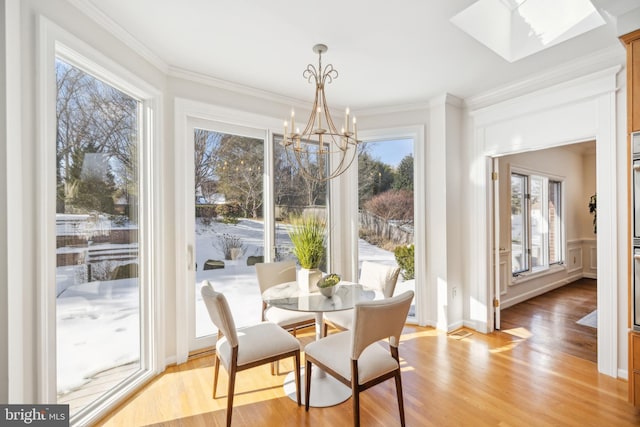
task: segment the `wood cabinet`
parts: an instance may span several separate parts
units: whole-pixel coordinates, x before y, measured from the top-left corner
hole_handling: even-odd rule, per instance
[[[620,37],[621,41],[625,44],[627,53],[627,121],[628,173],[628,183],[629,193],[628,197],[629,209],[629,231],[633,230],[633,198],[631,192],[633,187],[630,176],[632,176],[631,165],[633,161],[631,148],[632,140],[632,133],[640,131],[640,29]],[[632,330],[629,333],[629,367],[628,371],[629,381],[629,399],[635,406],[640,406],[640,333]],[[632,301],[634,297],[633,283],[635,274],[634,273],[633,251],[630,247],[629,254],[629,303],[628,307],[629,319],[629,329],[631,327],[634,314]]]
[[[628,127],[628,132],[640,131],[640,29],[619,38],[625,43],[627,52],[627,85],[628,97],[627,101]]]
[[[636,332],[630,332],[629,349],[629,397],[631,402],[636,406],[640,406],[640,333]]]

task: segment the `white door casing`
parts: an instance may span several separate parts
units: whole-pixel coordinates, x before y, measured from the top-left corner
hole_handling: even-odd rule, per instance
[[[615,66],[571,81],[471,112],[473,135],[470,177],[475,188],[471,193],[471,210],[477,214],[470,218],[470,292],[469,325],[482,332],[488,332],[494,329],[491,305],[492,290],[490,286],[491,250],[490,220],[488,174],[486,158],[496,156],[557,146],[596,139],[598,211],[598,273],[600,285],[598,289],[598,371],[616,378],[618,371],[618,323],[616,315],[618,310],[617,243],[618,239],[616,216],[617,199],[616,164],[616,79],[621,67]],[[471,254],[486,253],[486,257],[475,257]]]

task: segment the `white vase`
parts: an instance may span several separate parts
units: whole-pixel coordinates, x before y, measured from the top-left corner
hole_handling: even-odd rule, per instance
[[[318,269],[307,269],[301,268],[297,274],[297,279],[299,287],[303,292],[314,292],[318,290],[317,283],[322,277],[322,272]]]

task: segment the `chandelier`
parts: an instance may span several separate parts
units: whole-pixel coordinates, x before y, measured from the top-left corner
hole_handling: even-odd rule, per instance
[[[322,67],[322,54],[329,50],[325,44],[318,44],[313,47],[313,51],[318,54],[318,68],[309,63],[303,73],[303,77],[310,83],[314,80],[316,85],[315,96],[310,116],[302,131],[295,125],[295,111],[291,111],[291,122],[284,121],[284,132],[282,144],[285,148],[286,156],[290,163],[295,165],[299,171],[305,178],[321,182],[330,180],[344,173],[353,162],[356,156],[358,143],[356,117],[350,117],[349,107],[345,111],[344,121],[340,130],[336,128],[326,101],[325,90],[325,84],[331,82],[339,76],[337,70],[330,64]]]

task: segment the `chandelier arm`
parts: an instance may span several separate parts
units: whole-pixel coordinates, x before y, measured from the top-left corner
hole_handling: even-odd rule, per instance
[[[332,64],[328,64],[322,71],[322,76],[321,80],[323,84],[327,83],[328,84],[332,83],[333,80],[338,78],[338,71],[334,68]]]
[[[306,69],[303,72],[303,77],[310,83],[312,83],[312,77],[315,81],[316,86],[320,80],[319,76],[320,70],[316,70],[316,69],[312,64],[308,64]]]

